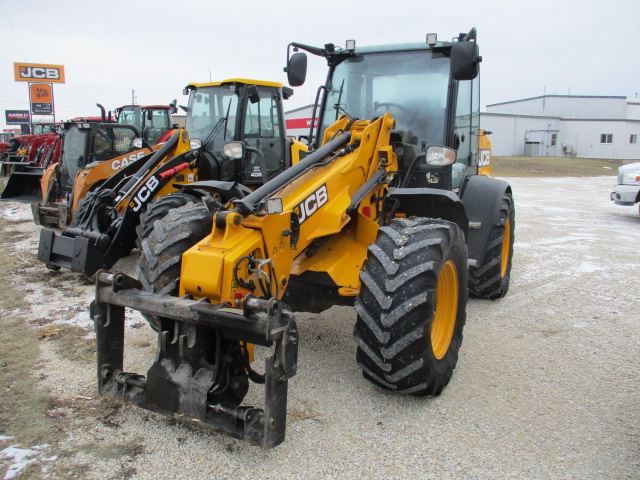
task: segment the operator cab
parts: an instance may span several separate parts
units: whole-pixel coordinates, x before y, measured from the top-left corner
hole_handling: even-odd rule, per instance
[[[128,105],[116,109],[117,123],[121,125],[127,125],[136,127],[142,132],[143,136],[150,145],[155,145],[165,133],[173,128],[171,113],[175,113],[175,107],[159,105],[157,106],[146,106]]]
[[[288,98],[293,92],[279,83],[250,80],[226,80],[218,83],[192,84],[185,89],[190,93],[186,124],[186,128],[189,133],[195,148],[202,148],[199,176],[201,180],[218,179],[224,181],[238,181],[246,185],[260,185],[284,170],[290,164],[288,142],[285,134],[281,98]],[[244,143],[251,154],[241,159],[232,158],[224,153],[224,144],[233,141],[239,141]]]
[[[133,126],[104,123],[88,122],[68,122],[61,125],[61,134],[62,139],[61,158],[59,165],[60,171],[60,187],[65,194],[72,191],[77,173],[92,164],[123,155],[135,149],[133,142],[135,138],[140,136],[139,130]]]
[[[348,41],[347,48],[343,49],[330,44],[321,49],[293,43],[294,50],[301,49],[326,57],[330,67],[325,86],[320,87],[318,107],[319,126],[313,137],[311,148],[319,148],[326,129],[342,115],[368,121],[389,112],[396,122],[391,139],[398,157],[401,173],[406,173],[414,159],[420,156],[409,181],[410,186],[457,190],[465,173],[477,165],[479,130],[479,84],[477,64],[480,60],[475,43],[475,29],[467,35],[461,34],[457,43],[438,42],[433,33],[429,35],[426,43],[418,43],[356,48],[355,41]],[[435,166],[427,164],[425,152],[432,145],[445,146],[456,150],[457,157],[454,165]],[[288,73],[293,70],[291,62],[300,52],[289,57]],[[470,51],[461,52],[458,47],[467,48],[466,43],[472,46]],[[399,63],[404,67],[400,70],[396,67]]]

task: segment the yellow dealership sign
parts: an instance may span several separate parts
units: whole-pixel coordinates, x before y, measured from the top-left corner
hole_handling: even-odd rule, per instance
[[[15,81],[36,82],[66,83],[65,82],[64,66],[60,65],[35,64],[25,63],[18,63],[14,62],[14,67]]]

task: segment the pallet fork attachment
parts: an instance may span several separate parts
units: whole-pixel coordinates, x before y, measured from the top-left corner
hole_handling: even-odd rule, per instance
[[[197,422],[212,429],[266,448],[271,448],[283,442],[285,435],[288,379],[295,375],[297,366],[298,333],[293,314],[280,309],[277,299],[264,300],[249,295],[245,299],[243,310],[231,311],[223,305],[215,305],[194,300],[144,292],[138,281],[121,273],[111,274],[101,269],[96,276],[96,296],[91,305],[91,316],[94,321],[97,341],[97,374],[100,394],[119,398],[146,409],[167,415],[186,422]],[[213,390],[216,366],[201,361],[203,350],[210,351],[216,345],[209,345],[214,331],[214,337],[247,342],[271,348],[272,354],[265,359],[264,388],[265,394],[264,409],[212,401],[209,394]],[[158,351],[155,361],[145,376],[125,372],[123,368],[125,320],[125,306],[162,318],[163,327],[158,334]]]

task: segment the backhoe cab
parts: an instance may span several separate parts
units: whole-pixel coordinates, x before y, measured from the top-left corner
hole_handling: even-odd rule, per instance
[[[353,305],[357,316],[354,337],[357,344],[357,359],[365,378],[385,389],[419,396],[440,394],[451,378],[461,345],[468,293],[491,298],[502,297],[508,289],[513,241],[514,214],[510,186],[504,182],[478,174],[479,145],[477,64],[479,60],[474,29],[455,43],[437,41],[430,34],[427,43],[358,48],[351,41],[344,50],[331,45],[319,48],[294,43],[289,46],[325,57],[329,66],[328,78],[318,95],[319,127],[313,131],[310,154],[249,194],[230,199],[222,209],[211,211],[184,206],[159,222],[144,243],[136,280],[120,273],[99,272],[91,310],[96,329],[99,391],[184,421],[197,423],[269,448],[284,441],[288,381],[296,372],[299,335],[292,310],[318,312],[335,305]],[[156,360],[145,375],[125,372],[123,360],[125,306],[141,311],[159,335]],[[306,56],[299,52],[289,55],[286,69],[293,86],[305,81]],[[242,403],[248,391],[264,384],[264,405],[256,407]],[[226,144],[227,156],[244,160],[249,149],[240,142]],[[263,369],[253,370],[254,345],[268,347]]]
[[[60,160],[46,168],[39,182],[39,201],[31,203],[34,222],[39,225],[63,228],[67,226],[73,221],[80,202],[90,191],[98,187],[106,180],[124,168],[161,147],[149,148],[136,148],[134,144],[135,139],[141,136],[140,130],[134,126],[112,123],[77,121],[70,121],[61,123],[59,130],[61,145]]]

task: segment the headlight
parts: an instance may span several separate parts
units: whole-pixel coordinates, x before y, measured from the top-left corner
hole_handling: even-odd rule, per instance
[[[456,154],[455,150],[446,147],[440,146],[428,146],[426,153],[426,161],[428,165],[437,166],[444,166],[453,164],[456,160]]]
[[[245,157],[246,153],[246,145],[242,142],[229,142],[224,145],[223,149],[223,153],[227,156],[234,159],[241,159]]]
[[[203,143],[202,140],[194,138],[190,139],[190,149],[195,150],[202,148]]]
[[[622,177],[622,184],[629,184],[636,185],[640,184],[640,171],[633,171],[629,172],[625,172]]]

